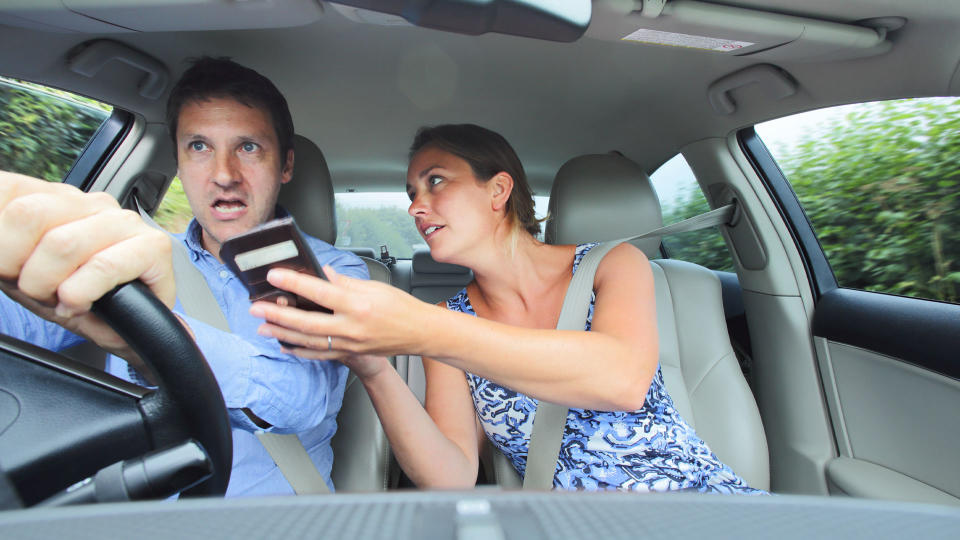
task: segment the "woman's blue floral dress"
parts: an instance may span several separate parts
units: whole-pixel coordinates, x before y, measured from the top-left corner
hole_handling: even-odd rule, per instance
[[[642,408],[631,412],[611,412],[570,408],[568,414],[563,441],[554,479],[554,489],[661,491],[687,489],[708,492],[743,493],[764,493],[750,487],[727,466],[721,462],[680,416],[667,392],[658,366]],[[477,412],[487,436],[510,460],[520,475],[524,476],[529,440],[538,401],[468,372],[467,377]],[[465,289],[447,301],[447,308],[476,316]],[[582,244],[577,247],[573,268],[574,273],[584,254],[597,244]],[[585,329],[590,330],[595,298],[592,294]]]

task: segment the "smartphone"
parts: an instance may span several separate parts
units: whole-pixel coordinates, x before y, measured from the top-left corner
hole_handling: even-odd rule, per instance
[[[278,304],[295,307],[300,309],[332,313],[332,311],[305,298],[276,288],[267,281],[267,272],[272,268],[285,268],[327,279],[292,217],[284,217],[264,223],[244,233],[231,237],[223,242],[220,253],[223,261],[247,288],[251,302],[260,301],[272,301]]]

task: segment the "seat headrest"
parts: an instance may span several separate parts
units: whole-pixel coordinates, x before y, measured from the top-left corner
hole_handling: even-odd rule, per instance
[[[438,262],[433,259],[428,249],[420,248],[416,248],[413,254],[412,261],[413,272],[417,274],[444,274],[467,275],[470,273],[470,269],[459,265]]]
[[[579,156],[567,161],[557,173],[551,191],[549,203],[549,215],[545,235],[548,244],[575,244],[616,239],[641,234],[662,226],[662,215],[659,201],[648,175],[634,162],[619,154],[610,153]],[[651,237],[633,243],[651,258],[659,253],[660,237]]]
[[[334,194],[331,178],[326,161],[320,149],[311,140],[295,134],[294,153],[295,151],[293,179],[281,187],[278,201],[295,219],[299,227],[308,234],[331,244],[335,243],[337,233]]]
[[[351,252],[358,256],[373,259],[378,259],[377,255],[373,248],[369,247],[354,247],[341,247],[340,249]]]

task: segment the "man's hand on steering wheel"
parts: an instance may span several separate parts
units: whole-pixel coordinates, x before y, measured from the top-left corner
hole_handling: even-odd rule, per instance
[[[85,337],[112,352],[141,364],[122,339],[90,311],[93,302],[120,284],[139,279],[169,308],[175,303],[175,288],[171,258],[171,244],[168,236],[144,223],[136,213],[122,209],[112,197],[103,193],[85,193],[71,186],[0,171],[0,277],[0,290],[38,315]]]
[[[20,479],[20,495],[31,505],[97,471],[148,452],[169,449],[191,440],[198,442],[210,458],[212,477],[182,493],[186,495],[223,495],[228,484],[232,465],[232,438],[226,407],[215,378],[184,323],[169,312],[176,299],[170,236],[145,224],[136,213],[122,209],[109,194],[87,194],[73,187],[0,171],[0,290],[36,314],[81,335],[131,362],[142,375],[155,375],[156,388],[139,396],[112,389],[112,382],[95,373],[75,378],[57,354],[7,340],[0,342],[0,356],[9,375],[0,393],[40,400],[17,417],[17,431],[7,428],[4,451],[12,464],[7,472]],[[70,420],[61,426],[60,444],[31,444],[36,433],[63,420],[66,412]],[[37,388],[59,396],[48,401]]]

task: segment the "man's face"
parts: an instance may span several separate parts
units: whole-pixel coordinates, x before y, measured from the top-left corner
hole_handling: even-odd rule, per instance
[[[249,107],[231,98],[215,98],[203,101],[192,101],[185,104],[180,111],[177,133],[178,174],[194,215],[202,228],[202,244],[209,252],[219,259],[220,246],[224,240],[273,218],[280,187],[293,177],[293,150],[282,156],[270,113],[266,110]]]

